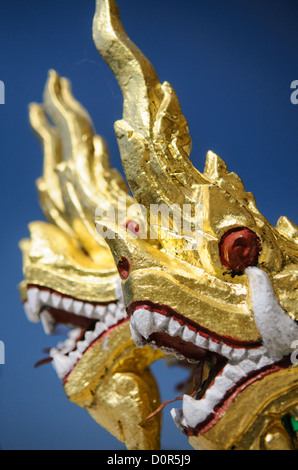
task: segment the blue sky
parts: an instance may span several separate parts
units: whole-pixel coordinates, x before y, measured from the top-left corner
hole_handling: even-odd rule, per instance
[[[22,279],[22,262],[17,242],[28,235],[28,222],[44,219],[38,204],[35,182],[42,170],[42,152],[30,129],[28,119],[28,104],[33,101],[40,102],[48,70],[52,68],[72,81],[74,95],[89,111],[96,129],[109,143],[113,165],[122,171],[113,123],[122,116],[122,97],[114,77],[95,49],[92,39],[92,22],[95,6],[94,0],[32,1],[0,2],[0,79],[5,83],[5,104],[0,105],[1,193],[1,292],[0,339],[5,343],[6,363],[0,367],[0,449],[122,449],[122,445],[98,426],[86,412],[68,401],[51,365],[33,369],[34,363],[42,357],[42,349],[57,342],[45,335],[40,325],[30,324],[25,317],[16,286]],[[298,79],[298,3],[294,0],[207,0],[153,0],[149,1],[118,0],[123,22],[129,35],[154,65],[161,81],[168,80],[174,87],[189,125],[193,143],[191,160],[199,170],[203,170],[207,151],[212,150],[223,158],[230,171],[234,171],[242,178],[247,191],[252,191],[261,212],[273,225],[282,214],[297,222],[298,130],[298,106],[291,103],[291,82]],[[169,407],[165,407],[162,449],[190,449],[188,443],[171,421]],[[182,378],[178,370],[167,370],[162,363],[154,367],[160,384],[162,399],[167,400],[175,397],[174,384]]]

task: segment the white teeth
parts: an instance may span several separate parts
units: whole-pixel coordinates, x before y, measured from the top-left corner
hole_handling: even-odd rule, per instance
[[[217,340],[200,332],[196,332],[187,325],[181,325],[180,321],[173,317],[169,318],[159,313],[140,308],[134,311],[130,320],[130,326],[133,339],[138,347],[142,347],[147,344],[154,348],[156,347],[152,341],[146,342],[145,339],[149,339],[153,332],[164,332],[172,336],[180,337],[184,341],[194,344],[201,348],[220,354],[229,360],[222,370],[216,377],[202,398],[198,400],[186,395],[183,398],[183,409],[181,414],[176,410],[173,411],[173,415],[178,426],[185,426],[194,427],[203,422],[210,414],[214,412],[215,407],[220,405],[227,393],[249,374],[271,364],[273,361],[265,347],[257,347],[250,349],[243,347],[233,347],[219,340]],[[161,346],[161,350],[166,354],[174,354],[176,358],[185,360],[184,356],[171,348]]]
[[[266,348],[262,347],[258,347],[260,348],[249,349],[247,352],[248,357],[256,362],[260,357],[266,354]]]
[[[97,318],[102,319],[104,316],[106,309],[106,307],[104,306],[98,305],[95,307],[95,311],[96,317],[99,317]]]
[[[130,323],[130,329],[133,341],[134,341],[137,347],[143,347],[146,343],[144,339],[141,334],[140,334],[136,328],[134,317],[134,314],[131,318]]]
[[[137,347],[143,347],[145,344],[145,342],[143,338],[135,329],[131,328],[130,327],[131,331],[132,338],[134,342]]]
[[[76,341],[79,337],[81,333],[81,329],[79,328],[73,328],[75,329],[71,329],[68,333],[68,336],[69,338],[74,340]]]
[[[54,308],[59,308],[62,302],[62,299],[60,295],[53,293],[51,295],[51,303]]]
[[[216,405],[220,400],[222,397],[220,390],[215,387],[212,387],[206,391],[205,398],[207,404],[208,402],[208,408],[211,410],[213,410]]]
[[[75,361],[76,361],[82,358],[82,353],[80,351],[77,350],[69,352],[68,357]]]
[[[73,305],[73,312],[78,315],[82,312],[83,308],[83,302],[79,300],[74,300]]]
[[[257,363],[247,358],[239,361],[238,363],[227,363],[220,374],[215,379],[212,385],[207,390],[203,398],[196,400],[188,395],[184,395],[183,400],[183,415],[180,415],[179,425],[194,427],[203,422],[214,410],[215,406],[220,404],[221,401],[225,396],[228,391],[251,372],[260,370],[262,367],[270,365],[273,361],[268,356],[264,355]]]
[[[41,305],[39,295],[39,289],[35,288],[31,288],[27,290],[27,299],[31,310],[33,314],[38,314]]]
[[[138,309],[133,313],[134,323],[136,328],[140,334],[142,336],[147,339],[154,330],[154,326],[152,313],[148,310],[144,309]]]
[[[49,335],[52,334],[55,329],[55,323],[51,315],[45,310],[44,309],[40,315],[41,322],[43,326],[45,333]]]
[[[109,327],[113,326],[115,323],[115,318],[112,314],[108,312],[105,316],[104,319],[105,324]]]
[[[231,359],[238,361],[241,359],[242,360],[246,354],[247,350],[244,348],[235,348],[232,350],[232,354],[230,356]]]
[[[108,326],[111,326],[115,324],[119,321],[127,317],[124,305],[114,302],[107,305],[95,305],[90,302],[86,302],[66,296],[62,294],[45,289],[40,289],[37,287],[30,287],[27,291],[27,300],[24,304],[25,313],[31,322],[38,322],[40,319],[39,314],[41,307],[52,307],[56,309],[61,309],[67,312],[73,313],[77,315],[82,315],[91,318],[98,319],[105,322],[106,321]]]
[[[213,410],[213,408],[208,403],[206,399],[202,399],[198,402],[193,398],[188,395],[183,395],[183,414],[188,426],[195,427],[199,423],[204,421]],[[198,407],[198,403],[201,405]]]
[[[236,383],[242,376],[243,378],[243,370],[237,365],[233,365],[229,363],[224,367],[223,375],[224,374],[223,376],[228,378],[229,379],[234,383]]]
[[[46,334],[51,334],[55,330],[56,324],[46,307],[58,308],[65,311],[97,320],[95,323],[94,331],[86,331],[83,340],[78,341],[82,333],[82,328],[71,328],[68,333],[66,338],[63,342],[59,342],[56,348],[50,349],[50,355],[53,359],[52,363],[60,379],[70,372],[73,367],[93,341],[109,328],[115,325],[121,320],[128,317],[123,302],[111,303],[107,305],[95,305],[90,302],[84,302],[47,289],[35,287],[30,287],[27,291],[27,299],[24,303],[24,309],[28,319],[32,322],[36,322],[41,321]]]
[[[160,331],[165,331],[169,322],[169,317],[167,317],[164,315],[157,312],[153,312],[153,317],[154,327]]]
[[[186,326],[185,325],[182,335],[182,339],[187,342],[194,342],[196,336],[196,332],[192,330]]]
[[[168,331],[170,335],[174,337],[175,336],[179,335],[183,330],[183,326],[176,320],[172,317],[169,322],[168,325]]]
[[[108,329],[106,324],[101,322],[97,322],[95,327],[95,331],[97,335],[98,336]]]
[[[77,360],[61,353],[56,349],[52,348],[50,352],[50,354],[53,359],[52,363],[55,370],[59,378],[62,379],[66,376],[73,367],[77,361]]]
[[[197,333],[195,341],[195,343],[198,347],[205,348],[207,347],[208,343],[208,339],[202,336],[198,333]]]
[[[154,311],[150,311],[144,308],[142,308],[135,310],[131,318],[133,334],[137,339],[138,346],[146,344],[145,343],[144,339],[148,339],[153,332],[164,332],[173,337],[179,337],[184,341],[192,343],[201,348],[206,349],[212,352],[218,353],[227,358],[237,362],[245,357],[247,353],[246,348],[234,348],[218,340],[203,335],[199,332],[195,331],[187,325],[182,325],[178,319],[164,315]],[[181,358],[181,354],[177,355]]]
[[[77,315],[83,315],[89,318],[99,319],[104,322],[106,321],[108,326],[111,326],[115,324],[119,321],[127,317],[124,305],[114,302],[107,305],[95,305],[90,302],[84,302],[78,299],[75,299],[56,292],[52,292],[47,289],[35,287],[30,287],[27,291],[27,299],[24,303],[24,309],[28,319],[32,322],[38,322],[40,319],[39,312],[42,307],[52,307],[56,309],[61,309],[67,312],[73,313]]]
[[[225,375],[223,372],[221,375],[217,376],[214,382],[213,387],[216,381],[216,388],[223,398],[224,394],[225,396],[226,391],[230,389],[234,384],[233,380]]]
[[[93,304],[87,303],[85,303],[84,306],[84,312],[88,318],[92,318],[93,314],[95,308]]]
[[[89,345],[87,341],[85,340],[81,341],[79,341],[76,345],[78,351],[82,353],[86,350]]]
[[[108,305],[107,308],[110,313],[115,313],[115,312],[117,308],[117,307],[115,303],[112,303]]]
[[[99,337],[99,335],[108,329],[108,326],[104,323],[100,321],[96,322],[94,331],[86,331],[83,340],[77,341],[77,339],[81,333],[81,329],[77,328],[69,331],[67,340],[58,344],[57,348],[52,348],[50,352],[51,357],[53,357],[53,365],[60,379],[62,379],[71,371],[74,366],[82,357],[84,353],[93,341]],[[43,312],[44,315],[47,312]]]
[[[265,355],[263,357],[262,355],[258,363],[258,369],[262,369],[261,368],[266,366],[272,363],[272,359],[269,357]]]
[[[221,344],[222,343],[218,342],[213,341],[210,337],[208,345],[208,350],[212,351],[213,352],[219,352],[221,348]]]
[[[39,322],[39,317],[37,313],[35,313],[32,311],[28,301],[27,300],[24,304],[24,308],[27,318],[30,322],[36,323]]]
[[[222,342],[221,347],[219,353],[225,357],[229,359],[231,356],[233,349],[229,346],[223,343]]]
[[[115,313],[115,317],[117,321],[121,320],[126,317],[126,313],[124,309],[120,308],[117,308]]]
[[[39,291],[40,299],[41,303],[44,305],[49,303],[50,302],[51,292],[48,290],[41,290]]]
[[[247,359],[245,359],[240,362],[239,367],[241,367],[241,368],[243,372],[243,376],[246,375],[250,372],[256,369],[257,368],[255,363],[254,361]]]
[[[168,334],[173,337],[179,337],[184,341],[192,343],[199,347],[221,355],[225,357],[233,363],[237,363],[250,364],[251,367],[254,367],[261,356],[267,352],[266,348],[262,347],[254,348],[250,349],[242,347],[233,347],[223,342],[208,336],[200,332],[196,332],[187,325],[181,325],[180,321],[174,317],[168,317],[160,313],[148,310],[143,308],[134,311],[130,320],[132,333],[137,342],[137,346],[142,347],[147,343],[144,339],[148,340],[151,334],[155,332],[163,332]],[[179,352],[176,357],[185,359]],[[247,363],[243,362],[245,358],[249,361]]]
[[[85,338],[89,345],[97,336],[97,334],[93,331],[86,331],[85,334]]]
[[[82,340],[76,343],[76,348],[80,353],[84,353],[85,351],[95,339],[99,337],[100,333],[101,334],[108,329],[107,325],[101,322],[97,322],[95,326],[95,330],[93,332],[89,331],[86,332],[84,336],[84,340]]]
[[[63,297],[62,300],[62,306],[64,310],[68,312],[72,311],[73,299],[69,297]]]
[[[64,354],[67,354],[75,348],[76,343],[73,339],[69,338],[68,338],[63,342],[59,342],[57,345],[57,349]]]

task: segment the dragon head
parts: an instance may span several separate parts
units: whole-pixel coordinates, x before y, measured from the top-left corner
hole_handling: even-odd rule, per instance
[[[247,449],[260,448],[289,448],[297,445],[294,434],[286,430],[283,419],[294,414],[297,405],[298,369],[291,359],[292,345],[298,338],[297,311],[298,227],[286,217],[281,217],[274,228],[260,213],[252,194],[246,191],[240,178],[213,152],[208,152],[203,173],[199,171],[190,162],[191,142],[187,123],[174,90],[168,82],[160,83],[154,67],[128,37],[121,23],[118,8],[114,0],[97,0],[93,26],[93,36],[96,47],[115,75],[123,94],[123,118],[114,124],[125,175],[132,195],[118,172],[109,166],[107,148],[102,138],[94,134],[92,122],[86,111],[72,96],[69,83],[51,70],[45,90],[43,105],[31,104],[30,121],[44,149],[44,173],[38,184],[41,204],[48,221],[30,224],[31,238],[22,241],[25,280],[20,287],[29,320],[42,322],[48,334],[60,323],[71,326],[66,341],[50,350],[50,358],[70,399],[86,409],[97,421],[131,448],[154,448],[158,445],[160,424],[157,412],[159,401],[157,386],[148,368],[151,363],[165,354],[192,363],[193,379],[189,390],[184,394],[181,409],[173,408],[171,414],[179,429],[187,435],[193,448]],[[47,121],[47,114],[55,125]]]
[[[232,437],[227,438],[224,447],[234,446],[262,413],[267,417],[257,434],[259,438],[269,424],[268,395],[273,403],[281,395],[279,417],[297,405],[285,398],[286,391],[293,388],[297,391],[297,368],[290,358],[294,342],[298,337],[298,326],[296,319],[298,308],[297,282],[298,266],[298,227],[286,217],[281,217],[275,228],[260,214],[252,194],[246,191],[240,178],[234,173],[229,172],[223,160],[212,152],[208,152],[204,172],[199,172],[190,162],[191,141],[186,120],[183,115],[176,94],[168,82],[161,84],[152,65],[125,34],[115,2],[98,0],[93,26],[93,37],[98,50],[115,75],[123,94],[123,118],[114,125],[125,173],[134,198],[140,206],[144,218],[143,229],[137,237],[112,220],[100,214],[97,218],[97,230],[101,235],[105,234],[121,278],[125,304],[129,317],[132,336],[138,347],[147,345],[198,363],[202,375],[202,363],[206,366],[205,380],[197,380],[196,388],[184,395],[182,409],[173,409],[171,413],[178,427],[189,436],[194,446],[200,446],[202,441],[195,437],[204,435],[205,443],[213,440],[216,427],[222,429],[227,421],[239,417],[233,410],[238,402],[243,403],[242,412],[246,417]],[[245,407],[245,400],[260,396],[258,387],[261,382],[267,389],[266,398],[256,399],[253,409]],[[156,247],[151,243],[152,239],[157,241]],[[280,432],[280,439],[288,439]]]
[[[108,209],[115,206],[121,210],[118,200],[122,199],[129,208],[134,200],[129,196],[126,185],[119,173],[110,167],[107,147],[103,139],[94,133],[91,119],[86,111],[72,95],[70,82],[51,69],[45,88],[43,104],[31,103],[29,111],[30,123],[42,145],[44,155],[43,176],[37,181],[40,203],[48,222],[32,222],[29,226],[30,238],[21,241],[20,246],[23,253],[24,280],[20,287],[24,307],[30,322],[41,322],[47,334],[55,333],[60,328],[66,335],[65,339],[49,350],[49,355],[35,365],[51,362],[70,400],[87,409],[91,416],[130,449],[141,448],[155,448],[159,445],[160,431],[160,419],[157,415],[152,422],[142,424],[144,420],[159,404],[159,390],[148,367],[155,359],[164,355],[158,351],[140,351],[132,341],[117,270],[108,246],[103,238],[96,235],[94,219],[95,208],[99,205]],[[135,218],[139,215],[131,207],[130,211]]]

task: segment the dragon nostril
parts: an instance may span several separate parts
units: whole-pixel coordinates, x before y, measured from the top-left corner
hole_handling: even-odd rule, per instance
[[[130,269],[130,265],[128,260],[126,257],[122,256],[123,257],[120,257],[117,263],[117,267],[119,274],[122,279],[126,279],[128,278]]]
[[[221,262],[228,269],[236,273],[241,273],[249,266],[255,266],[257,263],[260,250],[260,241],[257,235],[250,229],[243,227],[239,227],[227,231],[221,238],[219,245],[219,250]]]

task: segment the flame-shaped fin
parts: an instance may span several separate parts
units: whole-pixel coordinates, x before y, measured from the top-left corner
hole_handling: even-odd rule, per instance
[[[258,216],[260,215],[253,194],[249,192],[246,192],[244,185],[240,177],[234,172],[229,172],[227,166],[223,160],[217,155],[213,151],[208,151],[207,153],[204,171],[204,176],[214,184],[226,191],[234,197],[240,202],[249,208],[249,210]]]
[[[62,161],[62,143],[58,132],[48,121],[42,106],[36,103],[31,103],[29,107],[29,119],[32,128],[43,149],[44,155],[43,176],[37,180],[37,185],[41,207],[48,221],[52,222],[61,228],[64,232],[73,237],[74,233],[72,228],[68,221],[62,196],[59,179],[55,171],[56,166]]]
[[[60,77],[54,70],[50,70],[44,93],[44,104],[45,110],[57,127],[63,141],[63,155],[65,160],[73,159],[78,167],[88,175],[89,171],[88,162],[93,152],[93,128],[91,120],[87,112],[71,95],[70,84],[68,80]]]
[[[94,261],[101,260],[103,247],[108,250],[105,241],[95,237],[94,215],[98,207],[114,207],[119,210],[119,198],[123,205],[130,205],[134,203],[133,199],[128,195],[128,188],[119,172],[110,166],[107,146],[104,140],[98,135],[94,134],[93,124],[88,113],[72,95],[70,82],[65,78],[59,76],[54,70],[50,70],[44,93],[44,105],[31,104],[29,113],[31,126],[42,145],[44,156],[43,176],[37,182],[42,208],[48,220],[59,227],[70,236],[77,239]],[[53,124],[49,123],[48,116]]]

